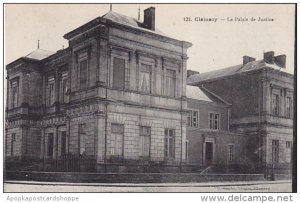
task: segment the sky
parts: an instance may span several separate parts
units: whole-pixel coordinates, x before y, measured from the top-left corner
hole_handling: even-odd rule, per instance
[[[273,4],[245,4],[241,5],[225,4],[127,4],[112,4],[112,10],[125,15],[137,18],[139,6],[141,11],[141,20],[143,20],[143,10],[151,6],[156,7],[156,27],[170,37],[190,42],[194,45],[188,51],[188,64],[186,68],[201,72],[205,72],[240,64],[244,55],[252,56],[258,60],[263,58],[263,53],[269,51],[274,51],[276,55],[287,54],[287,68],[284,70],[292,74],[294,70],[294,54],[295,22],[294,5],[283,4],[279,5]],[[28,54],[37,48],[37,41],[40,40],[40,48],[54,52],[68,46],[68,42],[62,36],[72,30],[95,18],[103,15],[108,12],[110,8],[109,4],[15,4],[5,4],[5,23],[4,27],[5,31],[5,65],[19,58]],[[217,18],[217,22],[211,22],[195,21],[195,18]],[[259,17],[264,18],[274,19],[274,21],[257,22]],[[247,18],[248,21],[234,21],[236,19]],[[184,17],[190,17],[191,21],[184,21]],[[256,21],[249,21],[255,17]],[[233,21],[227,21],[227,19],[233,19]]]

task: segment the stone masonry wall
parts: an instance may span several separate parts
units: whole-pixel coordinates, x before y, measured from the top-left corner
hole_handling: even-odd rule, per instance
[[[9,157],[14,156],[21,157],[22,153],[22,128],[12,128],[7,130],[5,144],[5,155]],[[15,132],[15,141],[12,141],[12,134],[14,134]]]
[[[107,155],[110,156],[110,144],[111,124],[113,123],[124,124],[124,158],[131,159],[139,159],[139,126],[146,126],[151,127],[151,137],[150,156],[151,160],[156,161],[164,161],[164,137],[165,129],[167,128],[175,130],[175,161],[180,161],[181,151],[181,138],[185,144],[185,127],[182,133],[183,136],[181,137],[180,117],[180,113],[176,112],[165,112],[157,110],[151,109],[146,109],[135,107],[130,107],[110,105],[110,109],[113,111],[108,114],[108,137],[107,142],[108,146]],[[185,150],[183,147],[183,157],[185,157]]]

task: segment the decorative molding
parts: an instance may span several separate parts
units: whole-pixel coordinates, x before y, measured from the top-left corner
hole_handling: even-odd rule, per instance
[[[116,50],[126,52],[130,53],[128,52],[133,52],[133,50],[129,48],[122,46],[112,43],[107,44],[113,49],[111,50]]]
[[[95,39],[103,37],[103,38],[107,38],[108,36],[108,29],[103,25],[99,25],[95,27],[78,35],[71,39],[69,41],[70,46],[74,46],[75,45],[83,42],[90,38],[94,37]]]

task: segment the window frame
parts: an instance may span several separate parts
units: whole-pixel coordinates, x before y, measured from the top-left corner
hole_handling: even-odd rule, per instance
[[[272,163],[279,163],[279,153],[280,147],[279,140],[272,140]]]
[[[11,100],[10,105],[11,103],[11,108],[15,108],[19,106],[19,96],[20,96],[19,94],[20,90],[19,77],[15,78],[14,78],[10,80],[11,96]],[[14,85],[15,84],[17,85]]]
[[[53,158],[54,151],[53,147],[54,149],[54,134],[52,131],[51,133],[47,133],[47,157],[49,158]],[[51,140],[51,144],[50,145],[50,140]],[[51,151],[51,155],[50,153]],[[51,136],[51,139],[50,138]]]
[[[63,104],[67,103],[68,97],[67,99],[68,84],[68,79],[69,78],[66,77],[62,78],[62,102]]]
[[[174,160],[175,158],[175,140],[175,129],[167,128],[165,128],[164,147],[164,156],[165,160]],[[171,133],[169,132],[173,131],[172,136],[170,136]]]
[[[288,118],[292,118],[293,101],[293,100],[292,96],[288,95],[286,97],[286,117]]]
[[[111,123],[111,130],[110,147],[110,155],[116,157],[124,157],[124,147],[125,125],[123,124],[115,123]],[[122,148],[118,149],[119,146],[117,144],[117,136],[120,136],[121,138],[121,147]],[[122,128],[122,130],[118,131],[116,129],[112,127],[115,126],[118,128]],[[112,141],[114,141],[114,149],[112,146]],[[120,151],[122,153],[117,153],[116,155],[116,151]],[[112,139],[113,135],[115,139]],[[115,129],[116,131],[114,131]]]
[[[219,112],[208,112],[208,125],[209,129],[216,130],[220,130],[220,126],[221,116]],[[217,120],[217,124],[216,126],[216,122]],[[212,114],[212,118],[211,116]],[[216,117],[217,115],[217,119]]]
[[[113,55],[112,58],[112,88],[120,90],[124,90],[128,89],[129,85],[129,77],[127,71],[128,73],[127,66],[127,58],[117,55]],[[124,75],[122,87],[116,86],[115,81],[115,75],[114,70],[115,72],[115,62],[116,58],[118,60],[120,60],[124,61]]]
[[[67,132],[65,131],[60,131],[61,133],[60,151],[61,156],[63,156],[67,154]]]
[[[185,143],[186,151],[185,157],[186,161],[188,160],[189,156],[189,140],[186,139]]]
[[[177,85],[176,81],[177,77],[176,74],[177,76],[177,71],[175,69],[167,68],[166,67],[164,78],[164,96],[175,98],[176,98],[176,85]],[[174,90],[172,91],[171,88],[171,84],[172,80],[174,84]],[[173,77],[170,76],[172,75],[167,73],[170,72],[174,73]],[[167,81],[169,78],[169,83],[167,87]],[[175,95],[172,95],[173,93]],[[171,91],[172,93],[171,95]]]
[[[14,154],[14,143],[16,140],[16,133],[12,133],[11,136],[11,155],[13,158]]]
[[[146,158],[150,158],[151,150],[151,127],[149,126],[139,126],[139,153],[139,157],[143,159]],[[146,155],[144,154],[145,150],[145,144],[146,146],[145,141],[147,138],[148,140],[148,148],[147,152],[148,151]],[[140,147],[141,147],[141,143],[140,142],[142,142],[142,150]],[[146,129],[146,133],[145,134],[144,129]]]
[[[188,109],[187,121],[187,125],[188,127],[199,128],[200,124],[199,122],[200,118],[200,114],[199,110],[192,109]],[[196,117],[196,127],[194,124],[194,120]],[[198,114],[195,117],[194,113]]]
[[[88,58],[83,58],[85,59],[82,59],[78,61],[79,71],[79,89],[82,90],[88,88],[88,79],[89,75],[88,77],[89,67],[89,62]],[[84,63],[86,63],[85,70],[86,68],[85,72],[86,70],[85,76],[86,76],[85,80],[83,80],[82,76],[81,78],[82,74],[82,72],[83,66],[82,68],[82,63],[86,62]],[[84,83],[82,82],[84,81]]]
[[[48,75],[47,84],[47,105],[51,107],[55,102],[55,92],[56,94],[55,87],[55,76],[51,75],[49,77]]]
[[[89,87],[89,81],[90,57],[90,49],[88,48],[84,48],[81,50],[77,51],[76,55],[77,59],[77,89],[79,90],[83,90]],[[83,62],[86,61],[86,80],[85,85],[82,85],[81,82],[81,63]]]
[[[153,81],[152,77],[153,77],[152,69],[153,69],[152,65],[148,63],[141,62],[139,65],[139,80],[138,89],[140,92],[148,94],[152,94],[153,92],[152,81]],[[141,87],[141,82],[142,80],[141,73],[148,73],[149,75],[149,82],[148,80],[149,86],[149,91],[143,91]]]
[[[227,144],[227,163],[230,164],[234,162],[234,157],[235,157],[234,155],[235,151],[234,153],[235,149],[235,145],[233,144]]]
[[[86,133],[85,128],[86,130],[86,125],[85,123],[81,123],[79,124],[78,125],[78,151],[79,155],[84,155],[86,150]]]
[[[282,96],[282,91],[283,91],[280,87],[274,86],[273,88],[272,86],[271,92],[271,96],[270,105],[271,109],[270,114],[274,116],[282,116],[280,115],[285,112],[281,112],[282,110],[281,104]],[[278,99],[275,99],[276,98]]]

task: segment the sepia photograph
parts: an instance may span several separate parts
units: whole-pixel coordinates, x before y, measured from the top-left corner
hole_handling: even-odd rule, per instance
[[[160,193],[164,192],[209,193],[287,193],[296,192],[297,163],[296,146],[296,4],[119,4],[115,3],[97,4],[21,4],[5,3],[3,7],[4,50],[3,95],[4,112],[3,129],[3,193],[104,193],[111,192]],[[276,196],[278,202],[288,196]]]

